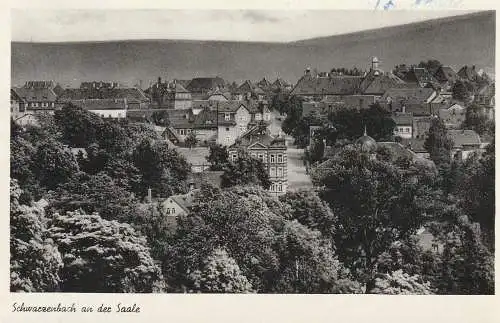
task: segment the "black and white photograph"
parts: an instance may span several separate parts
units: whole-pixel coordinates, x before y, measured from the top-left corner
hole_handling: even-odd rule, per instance
[[[313,10],[103,9],[12,9],[10,52],[10,293],[301,294],[495,295],[495,60],[496,10],[392,10],[397,1],[378,1],[376,10]]]

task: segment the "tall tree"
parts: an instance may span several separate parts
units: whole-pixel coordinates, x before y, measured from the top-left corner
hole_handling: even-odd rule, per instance
[[[73,155],[69,150],[60,143],[54,140],[48,140],[39,146],[34,157],[34,162],[36,166],[34,171],[41,184],[49,189],[55,189],[60,184],[68,181],[72,175],[78,171],[78,164]]]
[[[137,293],[161,291],[164,287],[164,281],[160,270],[151,257],[145,238],[138,234],[130,225],[117,222],[104,220],[98,214],[88,215],[82,212],[69,212],[65,215],[55,215],[49,230],[50,236],[58,246],[63,258],[64,266],[61,273],[61,289],[65,292],[133,292]]]
[[[168,146],[164,141],[147,139],[143,139],[139,145],[135,149],[133,153],[132,158],[134,165],[140,172],[142,176],[142,180],[139,190],[138,195],[143,197],[147,194],[148,188],[151,188],[156,196],[167,197],[173,194],[182,192],[185,188],[184,182],[190,170],[189,165],[185,159],[174,150],[168,148]]]
[[[228,152],[226,147],[219,144],[212,144],[209,148],[209,154],[206,158],[207,160],[211,165],[211,170],[216,171],[220,171],[224,169],[227,165],[229,162],[228,158],[229,158]]]
[[[201,270],[197,270],[192,273],[190,278],[193,280],[194,290],[195,291],[211,293],[245,293],[252,292],[252,287],[249,281],[242,273],[238,265],[234,259],[228,255],[226,251],[222,249],[216,249],[206,259]]]
[[[22,191],[16,180],[11,180],[10,191],[10,278],[11,276],[10,288],[11,292],[45,292],[58,291],[60,281],[60,277],[59,273],[63,265],[62,259],[57,247],[49,238],[47,232],[47,221],[44,210],[42,205],[36,203],[32,205],[25,205],[19,202]]]
[[[262,161],[252,157],[245,151],[241,150],[238,154],[238,159],[234,162],[229,163],[226,167],[222,176],[222,187],[229,187],[239,185],[244,185],[253,184],[261,186],[267,190],[271,185],[269,175]]]
[[[429,191],[424,181],[420,181],[417,173],[412,176],[404,170],[390,163],[372,158],[358,149],[346,146],[335,158],[328,161],[321,172],[313,174],[313,182],[317,185],[323,187],[322,197],[328,201],[338,218],[338,224],[336,244],[340,259],[350,268],[352,273],[370,287],[375,276],[375,267],[378,257],[384,252],[395,242],[411,236],[423,223],[424,206],[430,200]]]
[[[428,135],[424,143],[424,147],[429,153],[431,158],[438,167],[442,166],[444,164],[449,164],[451,160],[451,150],[453,146],[453,141],[448,137],[447,133],[446,128],[442,120],[437,118],[433,118],[430,126]]]
[[[418,67],[423,68],[424,68],[432,75],[434,75],[437,71],[443,64],[438,60],[434,59],[430,59],[426,61],[421,61],[418,65]]]

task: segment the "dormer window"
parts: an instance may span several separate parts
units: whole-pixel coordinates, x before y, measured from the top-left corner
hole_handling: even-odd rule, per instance
[[[228,121],[230,120],[230,114],[229,113],[225,113],[224,116],[225,120]]]

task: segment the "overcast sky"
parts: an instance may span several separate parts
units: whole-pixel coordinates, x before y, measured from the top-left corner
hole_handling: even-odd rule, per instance
[[[130,39],[177,39],[210,40],[269,41],[283,42],[345,33],[362,30],[402,24],[442,17],[464,14],[472,11],[393,11],[351,11],[327,10],[315,11],[293,10],[276,11],[248,10],[82,10],[34,10],[13,10],[11,18],[12,40],[42,42],[111,40]]]

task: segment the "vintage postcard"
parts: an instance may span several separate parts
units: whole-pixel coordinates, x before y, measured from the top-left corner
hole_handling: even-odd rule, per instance
[[[4,258],[9,258],[1,314],[7,322],[115,320],[207,321],[292,322],[317,321],[416,320],[462,322],[495,322],[499,317],[495,311],[495,153],[496,5],[455,1],[405,1],[391,0],[339,5],[237,7],[200,6],[172,7],[60,6],[8,8],[10,34],[4,36],[11,68],[5,84],[10,84],[10,114],[5,113],[5,179],[10,181],[9,200],[5,186],[5,213],[10,213]]]

